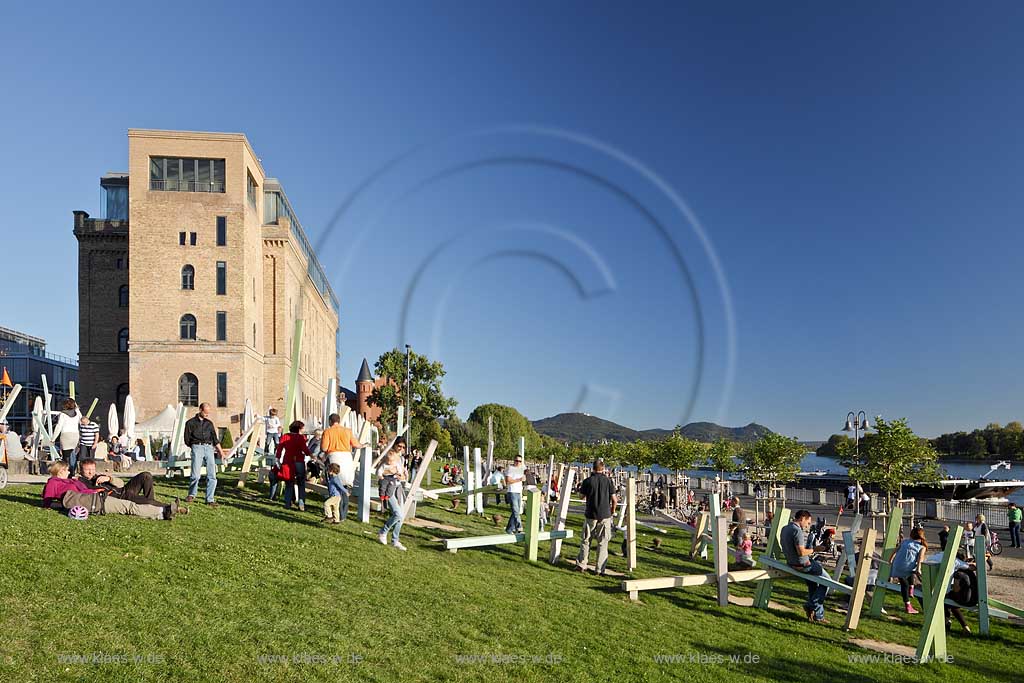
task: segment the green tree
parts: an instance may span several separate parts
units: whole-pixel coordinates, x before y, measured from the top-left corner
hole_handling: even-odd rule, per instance
[[[715,442],[707,452],[708,463],[712,468],[720,473],[720,477],[724,482],[726,473],[736,471],[736,463],[734,459],[735,449],[734,445],[726,439],[722,438]]]
[[[543,442],[528,419],[512,407],[493,403],[477,406],[468,417],[467,424],[475,425],[479,433],[483,434],[486,441],[488,418],[493,418],[493,426],[495,446],[495,458],[511,458],[518,452],[519,436],[525,437],[527,454],[532,457],[539,455]]]
[[[800,468],[800,462],[806,449],[794,438],[787,437],[774,433],[769,433],[757,441],[746,446],[739,455],[742,470],[750,481],[766,481],[772,483],[782,483],[794,480]]]
[[[838,458],[840,454],[839,450],[844,444],[852,447],[853,443],[853,439],[843,434],[835,434],[830,437],[828,441],[824,443],[816,449],[816,454],[821,457]]]
[[[435,453],[438,456],[454,453],[454,449],[450,433],[441,426],[436,419],[429,422],[421,423],[420,428],[416,430],[416,447],[425,452],[431,440],[435,440],[438,444]]]
[[[409,357],[411,385],[411,408],[414,431],[419,420],[427,421],[447,418],[453,415],[457,403],[455,399],[445,397],[442,391],[441,382],[446,373],[441,362],[431,361],[425,356],[412,352]],[[380,424],[387,426],[396,424],[398,407],[405,404],[406,353],[396,348],[382,354],[375,364],[376,375],[390,380],[370,393],[368,404],[381,407]]]
[[[928,441],[920,438],[910,429],[905,418],[887,421],[878,416],[875,423],[875,435],[861,444],[861,462],[850,467],[850,475],[854,480],[878,485],[887,495],[887,502],[890,495],[901,497],[902,486],[907,483],[936,483],[942,474],[937,462],[937,454]]]
[[[653,443],[652,448],[652,464],[658,464],[663,467],[677,471],[692,469],[705,455],[705,448],[700,444],[682,436],[677,428],[673,433],[664,439]]]
[[[486,448],[486,430],[481,431],[478,424],[462,422],[457,416],[453,416],[445,421],[445,428],[449,434],[453,453],[460,458],[465,446],[471,448],[475,447]]]

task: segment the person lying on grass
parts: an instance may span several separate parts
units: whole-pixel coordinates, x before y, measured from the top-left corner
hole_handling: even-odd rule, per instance
[[[83,506],[92,514],[123,514],[158,520],[170,520],[178,513],[177,500],[166,506],[139,504],[134,502],[111,497],[105,490],[91,489],[80,481],[69,478],[70,469],[68,463],[59,460],[50,467],[50,477],[46,483],[42,494],[44,507],[62,510],[69,510],[76,506]]]
[[[167,505],[154,497],[154,480],[150,472],[141,472],[133,477],[126,483],[120,478],[106,474],[97,474],[96,469],[96,461],[90,458],[82,461],[80,465],[81,473],[77,478],[81,483],[86,484],[90,489],[106,491],[109,496],[145,505],[163,506]],[[188,514],[188,508],[179,505],[178,514]]]

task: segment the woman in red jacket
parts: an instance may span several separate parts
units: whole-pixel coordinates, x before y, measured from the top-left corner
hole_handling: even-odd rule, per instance
[[[290,509],[296,496],[297,487],[298,509],[304,512],[305,498],[305,458],[312,455],[306,440],[301,433],[305,423],[295,420],[289,427],[289,433],[282,437],[276,449],[276,455],[280,458],[283,451],[282,474],[287,481],[284,499],[286,509]]]

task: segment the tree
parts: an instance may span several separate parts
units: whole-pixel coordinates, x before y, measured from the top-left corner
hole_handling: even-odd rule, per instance
[[[734,458],[735,449],[732,443],[725,439],[721,438],[713,444],[707,453],[709,465],[715,470],[719,471],[721,480],[725,481],[725,473],[736,471],[736,464]]]
[[[440,383],[446,373],[441,363],[431,361],[423,355],[411,352],[409,357],[411,385],[411,411],[414,424],[419,420],[429,421],[451,417],[457,404],[456,399],[444,397]],[[397,423],[397,408],[405,403],[406,353],[396,348],[384,353],[375,363],[376,375],[390,380],[375,388],[368,399],[369,405],[381,407],[380,423],[385,426]]]
[[[666,468],[676,471],[691,469],[705,456],[705,450],[703,446],[692,440],[682,437],[678,428],[672,434],[662,440],[652,443],[652,464],[656,463]]]
[[[435,440],[438,444],[435,453],[440,456],[454,453],[454,449],[449,432],[443,428],[435,419],[429,422],[422,423],[416,434],[416,447],[425,452],[431,440]]]
[[[838,458],[840,454],[840,449],[843,444],[848,444],[851,448],[853,444],[853,439],[843,434],[835,434],[830,437],[828,441],[824,443],[816,449],[816,455],[821,457]]]
[[[749,481],[785,482],[794,480],[800,468],[800,462],[806,449],[795,439],[770,432],[757,441],[747,446],[740,454],[741,467]]]
[[[901,498],[902,486],[906,483],[936,483],[941,475],[937,460],[937,454],[928,441],[920,438],[910,429],[905,418],[887,421],[878,416],[875,423],[875,433],[872,439],[861,444],[861,462],[850,467],[850,476],[855,480],[878,485],[888,496],[894,494]]]
[[[477,447],[486,448],[486,430],[481,431],[477,424],[462,422],[457,416],[453,416],[445,421],[445,428],[449,434],[453,453],[459,456],[463,451],[464,447],[472,448]]]
[[[493,403],[477,406],[470,415],[466,423],[475,425],[486,441],[488,418],[493,418],[493,428],[496,457],[510,458],[518,452],[520,436],[525,437],[527,452],[532,455],[539,453],[542,446],[542,440],[528,419],[512,407]]]

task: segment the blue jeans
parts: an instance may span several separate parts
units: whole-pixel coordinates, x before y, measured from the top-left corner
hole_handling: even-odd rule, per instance
[[[403,520],[401,503],[396,500],[397,496],[389,496],[388,503],[391,514],[380,533],[385,535],[392,530],[392,543],[398,543]]]
[[[292,465],[293,481],[285,483],[284,503],[286,508],[291,506],[294,501],[296,485],[298,489],[299,506],[304,507],[305,503],[305,495],[306,467],[304,462],[297,462]]]
[[[193,497],[197,494],[200,475],[199,470],[204,464],[206,468],[206,503],[214,502],[214,495],[217,483],[216,473],[215,452],[213,445],[205,444],[196,444],[191,447],[191,467],[189,493],[188,495]]]
[[[62,459],[69,464],[70,478],[74,478],[76,475],[76,468],[78,461],[78,450],[76,447],[75,449],[65,450],[62,451]]]
[[[265,456],[271,458],[276,458],[276,450],[280,440],[280,434],[267,434],[266,441]]]
[[[824,618],[824,600],[828,592],[828,587],[824,585],[811,581],[806,581],[808,593],[808,598],[804,608],[812,610],[815,619],[820,619]],[[825,575],[825,571],[817,561],[811,560],[810,565],[804,570],[804,573],[815,576],[821,576]]]
[[[511,511],[509,521],[506,527],[506,533],[513,534],[519,532],[522,527],[522,522],[520,514],[522,495],[521,493],[512,493],[510,492],[506,494],[506,502],[511,506]]]
[[[1017,548],[1021,548],[1021,537],[1020,533],[1021,529],[1021,522],[1009,522],[1009,530],[1011,541],[1011,546]]]

